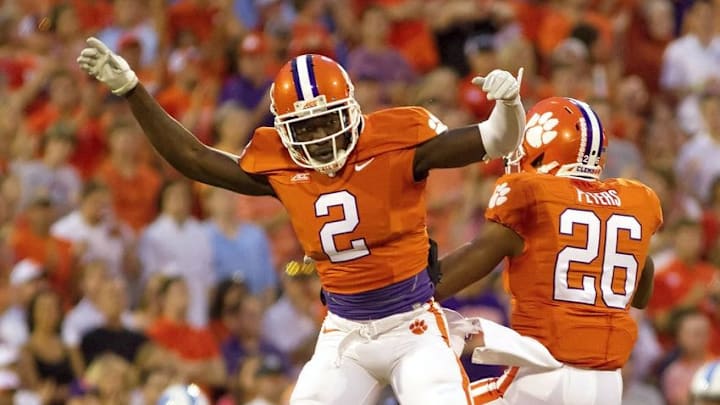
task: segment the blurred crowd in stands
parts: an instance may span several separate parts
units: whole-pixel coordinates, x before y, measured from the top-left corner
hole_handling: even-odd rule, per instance
[[[637,178],[652,187],[661,198],[666,224],[654,240],[652,254],[656,264],[655,294],[647,310],[635,312],[639,327],[638,345],[624,371],[624,405],[686,404],[690,377],[703,362],[720,354],[720,0],[4,0],[0,2],[0,403],[91,405],[152,405],[163,388],[174,382],[195,382],[219,405],[284,405],[299,369],[311,354],[324,310],[318,299],[319,282],[316,276],[287,277],[283,265],[303,256],[281,205],[271,198],[246,197],[186,181],[152,150],[123,101],[80,72],[74,62],[87,37],[94,34],[125,58],[166,110],[208,144],[239,155],[257,126],[272,125],[267,91],[278,68],[291,57],[308,52],[331,56],[347,68],[355,85],[356,96],[366,114],[391,105],[423,105],[451,127],[485,120],[493,105],[470,79],[499,67],[512,72],[526,68],[521,91],[526,108],[545,96],[569,96],[588,101],[600,116],[611,143],[605,176]],[[501,160],[460,169],[434,172],[428,181],[428,229],[444,254],[471,238],[483,225],[483,212],[495,179],[503,172]],[[507,296],[497,273],[444,304],[468,316],[482,316],[507,324]],[[502,368],[469,364],[472,339],[463,360],[472,379],[498,374]]]

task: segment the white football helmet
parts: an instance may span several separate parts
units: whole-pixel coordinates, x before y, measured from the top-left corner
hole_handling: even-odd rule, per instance
[[[713,361],[703,365],[694,375],[691,382],[690,393],[694,400],[701,400],[718,401],[720,404],[720,361]]]
[[[158,400],[156,405],[210,405],[210,401],[200,389],[197,385],[193,384],[187,385],[182,385],[178,384],[176,385],[172,385],[165,389]]]

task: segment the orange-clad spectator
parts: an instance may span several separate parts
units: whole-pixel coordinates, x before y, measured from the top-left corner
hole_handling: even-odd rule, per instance
[[[112,0],[72,0],[72,4],[76,11],[82,30],[86,32],[96,32],[106,27],[112,23],[112,15],[113,9]]]
[[[142,44],[139,38],[134,33],[125,33],[120,39],[118,45],[118,53],[123,56],[136,73],[138,77],[146,86],[150,92],[154,93],[162,83],[162,79],[158,73],[157,65],[145,64],[142,60]]]
[[[73,153],[70,158],[70,163],[78,172],[81,177],[86,180],[94,175],[97,168],[102,162],[106,156],[105,122],[104,113],[111,114],[108,104],[103,102],[103,98],[108,96],[109,92],[93,83],[85,83],[81,88],[81,111],[76,128],[76,141]]]
[[[215,109],[218,87],[213,78],[205,78],[202,74],[202,61],[198,50],[192,46],[184,49],[177,50],[169,57],[169,70],[173,77],[173,83],[158,94],[157,100],[164,109],[187,128],[193,131],[202,142],[209,143],[211,135],[213,114]]]
[[[80,89],[74,76],[68,70],[58,70],[51,74],[48,80],[48,102],[41,107],[30,114],[26,120],[27,127],[31,135],[38,136],[44,134],[47,129],[54,124],[60,121],[64,121],[73,124],[77,127],[82,126],[78,121],[83,118],[79,104],[80,98]]]
[[[37,56],[22,47],[17,37],[18,23],[18,19],[8,16],[4,16],[4,18],[0,18],[0,71],[4,76],[5,84],[12,90],[20,89],[27,81],[30,72],[37,67]]]
[[[459,103],[474,116],[474,118],[481,121],[487,119],[496,102],[487,99],[486,94],[477,86],[472,83],[472,79],[476,76],[484,76],[497,67],[496,41],[495,36],[488,34],[480,34],[469,38],[465,43],[464,50],[467,62],[470,68],[470,73],[461,81],[458,92],[459,96]]]
[[[537,44],[539,39],[541,26],[546,17],[549,12],[549,6],[547,2],[522,0],[509,0],[509,2],[513,8],[515,17],[520,24],[524,37],[526,38],[534,44]]]
[[[679,221],[673,228],[673,257],[666,266],[660,267],[656,270],[654,289],[648,308],[648,313],[660,332],[667,332],[673,311],[683,308],[695,308],[707,297],[713,286],[713,281],[717,282],[718,270],[708,263],[701,260],[702,238],[702,230],[698,222],[687,219]]]
[[[161,317],[154,322],[146,331],[148,336],[161,347],[175,354],[178,358],[178,367],[180,372],[187,380],[204,385],[222,385],[225,381],[226,374],[219,349],[218,344],[209,329],[192,327],[187,321],[188,295],[186,283],[182,277],[170,277],[163,281],[159,291],[161,303]]]
[[[657,93],[660,89],[659,80],[664,51],[668,44],[673,38],[674,18],[673,3],[669,0],[652,0],[643,2],[639,2],[633,11],[631,19],[625,39],[623,59],[626,74],[639,75],[652,94]]]
[[[288,51],[290,57],[294,57],[302,54],[309,53],[321,54],[335,59],[335,43],[331,33],[323,23],[323,17],[325,13],[326,0],[293,0],[294,6],[298,13],[291,31],[291,40]]]
[[[183,31],[189,31],[202,43],[209,41],[213,34],[213,30],[218,26],[215,22],[219,11],[218,7],[212,1],[204,0],[181,0],[175,2],[169,7],[168,16],[168,34],[172,43],[177,43],[178,38]]]
[[[50,235],[50,227],[54,220],[56,213],[53,205],[49,198],[38,196],[28,205],[24,213],[23,220],[17,223],[12,232],[9,241],[15,260],[30,259],[42,266],[46,273],[51,287],[60,297],[64,308],[69,309],[72,305],[76,296],[75,286],[74,261],[71,242]]]
[[[112,193],[113,208],[118,218],[130,226],[135,232],[139,232],[154,219],[157,213],[156,202],[161,184],[161,178],[155,170],[142,162],[140,158],[140,150],[142,133],[138,126],[129,122],[117,122],[109,131],[110,154],[98,170],[98,178],[106,184]]]
[[[366,8],[373,5],[378,5],[385,8],[393,22],[389,40],[390,44],[401,52],[405,58],[418,73],[427,73],[438,65],[439,61],[437,46],[430,28],[425,20],[425,8],[423,0],[354,0],[354,9],[358,12],[362,12]]]
[[[586,0],[570,0],[562,2],[556,2],[556,7],[551,7],[539,26],[537,48],[542,57],[548,57],[552,54],[556,47],[569,37],[573,29],[577,26],[584,23],[593,27],[598,31],[600,44],[605,48],[612,46],[613,42],[613,34],[611,22],[604,16],[589,9]]]

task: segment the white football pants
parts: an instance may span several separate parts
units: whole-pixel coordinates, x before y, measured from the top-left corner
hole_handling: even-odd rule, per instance
[[[426,304],[415,310],[372,321],[354,322],[329,313],[325,319],[311,360],[303,367],[290,400],[290,405],[373,405],[384,385],[390,384],[401,405],[468,405],[472,403],[469,392],[469,381],[457,357],[449,345],[448,326],[440,306],[433,302]]]

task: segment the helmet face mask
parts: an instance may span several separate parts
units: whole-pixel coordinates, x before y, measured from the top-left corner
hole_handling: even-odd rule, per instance
[[[518,173],[524,171],[521,166],[521,163],[526,155],[522,143],[521,143],[516,150],[505,156],[504,158],[505,174]]]
[[[505,160],[507,173],[522,171],[549,174],[586,180],[598,179],[604,166],[605,160],[604,153],[607,147],[607,139],[598,116],[586,103],[569,98],[553,97],[539,102],[527,113],[527,123],[523,141],[517,150],[508,155]]]
[[[271,110],[275,116],[274,125],[292,160],[300,167],[312,169],[324,174],[332,176],[344,166],[347,158],[356,146],[362,117],[359,105],[354,98],[354,89],[345,71],[340,65],[328,58],[316,55],[302,55],[289,62],[283,67],[271,89]]]
[[[343,167],[348,155],[354,148],[357,141],[359,124],[361,119],[360,109],[355,100],[349,99],[327,104],[320,102],[317,106],[305,109],[300,109],[299,113],[289,113],[275,117],[275,126],[293,161],[301,167],[310,168],[326,174],[334,173]]]

